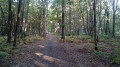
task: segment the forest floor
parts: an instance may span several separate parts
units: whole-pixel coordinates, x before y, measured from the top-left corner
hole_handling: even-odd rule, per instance
[[[45,40],[37,41],[36,41],[32,43],[27,44],[27,46],[23,46],[19,49],[21,50],[17,55],[16,53],[15,57],[11,60],[14,61],[12,65],[10,66],[13,67],[110,67],[109,64],[111,62],[109,58],[103,58],[96,56],[89,52],[85,52],[84,50],[82,51],[78,51],[78,49],[76,49],[76,45],[78,44],[70,43],[64,43],[59,41],[56,36],[50,33],[51,34],[48,34],[46,39]],[[113,67],[115,67],[114,65]]]

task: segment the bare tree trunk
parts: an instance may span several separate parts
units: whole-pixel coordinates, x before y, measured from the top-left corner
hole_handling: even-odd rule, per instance
[[[21,31],[20,32],[24,31],[25,32],[23,27],[24,25],[24,16],[25,8],[24,10],[25,4],[25,0],[23,0],[22,5],[22,18]],[[26,37],[24,35],[26,34],[22,34],[21,37]]]
[[[101,33],[101,26],[102,22],[101,17],[101,13],[102,9],[101,4],[101,0],[100,0],[100,4],[99,13],[100,11],[99,18],[99,24],[98,29],[98,33]]]
[[[6,24],[5,14],[4,14],[2,6],[0,4],[0,7],[2,14],[5,24]]]
[[[41,27],[40,29],[41,25],[41,22],[39,22],[39,36],[41,36]],[[41,18],[41,14],[39,18],[40,20]]]
[[[95,50],[98,50],[97,45],[97,40],[96,27],[96,0],[94,0],[94,6],[93,4],[94,14],[94,36],[95,46]]]
[[[29,6],[29,1],[31,0],[27,0],[27,13],[25,19],[25,23],[24,32],[25,30],[24,35],[27,30],[27,28],[28,18]]]
[[[70,29],[70,36],[72,36],[72,29],[71,18],[71,0],[69,0],[69,17]]]
[[[5,14],[4,14],[2,6],[0,4],[0,7],[3,19],[4,19],[4,23],[3,21],[0,26],[6,26],[7,22],[6,17],[5,19]],[[3,29],[3,27],[0,27],[1,28],[0,31],[1,29],[0,33],[1,31],[0,35],[1,34],[4,35],[2,34],[6,35],[6,29]]]
[[[19,0],[18,9],[17,16],[17,20],[15,30],[14,38],[14,42],[13,46],[17,47],[16,46],[17,36],[18,29],[20,22],[20,16],[21,6],[22,0]]]
[[[64,0],[62,0],[62,32],[61,39],[65,39],[64,31],[65,29],[65,22],[64,11],[65,7],[64,2]]]
[[[8,29],[7,33],[8,31],[7,36],[8,36],[7,41],[8,43],[11,42],[11,35],[12,27],[11,29],[12,23],[12,15],[11,4],[11,0],[9,0],[8,5],[9,3],[9,7],[8,20],[7,31]]]
[[[113,0],[113,29],[112,36],[115,37],[115,18],[116,16],[115,15],[116,13],[118,0],[116,2],[116,8],[115,5],[115,0]]]
[[[43,12],[43,20],[42,18],[43,22],[43,36],[46,37],[46,27],[45,14],[45,1],[42,0]]]
[[[87,0],[85,0],[86,6],[87,17],[86,22],[87,22],[87,26],[86,31],[87,29],[87,34],[89,34],[88,27],[89,29],[88,23],[89,19],[88,18],[88,12],[87,5],[88,7],[87,2]]]

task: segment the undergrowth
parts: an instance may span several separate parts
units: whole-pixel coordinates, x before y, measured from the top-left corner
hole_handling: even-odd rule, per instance
[[[13,43],[6,43],[7,37],[0,37],[0,66],[5,66],[9,67],[12,63],[13,62],[9,62],[12,57],[16,55],[17,52],[18,54],[19,50],[17,48],[13,50]],[[19,38],[18,41],[17,46],[20,45],[25,45],[25,44],[34,42],[34,41],[43,39],[43,37],[37,37],[31,36],[27,36],[24,38]],[[12,39],[12,41],[13,41],[13,40]]]
[[[11,63],[9,61],[8,63],[9,56],[10,58],[10,53],[12,49],[11,44],[6,43],[6,37],[0,37],[0,66],[7,66]]]
[[[109,55],[112,59],[112,63],[111,61],[112,65],[113,63],[118,64],[120,64],[120,37],[117,37],[113,38],[112,36],[108,35],[99,35],[99,39],[98,46],[97,46],[99,50],[98,51],[94,50],[95,44],[94,46],[94,41],[93,37],[86,35],[80,35],[78,36],[71,36],[73,37],[69,36],[66,36],[64,40],[61,40],[61,37],[58,37],[59,40],[63,42],[78,43],[80,43],[75,47],[79,50],[83,50],[83,51],[87,50],[89,52],[93,53],[94,55],[98,55],[104,57],[108,57]],[[111,50],[111,48],[113,49],[115,50]],[[111,55],[113,56],[110,56]]]
[[[59,36],[58,39],[64,42],[74,42],[79,43],[83,41],[84,40],[88,40],[93,41],[93,38],[91,36],[85,35],[81,35],[77,36],[65,36],[65,39],[63,40],[61,40]]]
[[[45,39],[43,37],[37,36],[36,37],[32,36],[27,36],[27,37],[20,39],[19,40],[21,45],[25,45],[25,44],[34,42],[35,41]]]

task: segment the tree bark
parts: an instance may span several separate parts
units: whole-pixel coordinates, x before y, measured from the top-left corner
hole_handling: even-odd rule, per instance
[[[24,26],[23,28],[24,24],[24,18],[25,6],[25,0],[23,0],[22,5],[22,21],[21,28],[20,32],[24,32],[22,31],[26,32],[24,30]],[[24,36],[25,34],[26,33],[22,34],[21,37],[22,37],[26,37]]]
[[[115,5],[115,0],[113,0],[113,29],[112,36],[115,37],[115,20],[116,22],[115,18],[116,16],[115,15],[116,13],[118,0],[116,2],[116,8]]]
[[[98,50],[97,45],[97,40],[96,27],[96,0],[94,0],[94,7],[93,5],[94,13],[94,36],[95,46],[95,50]]]
[[[46,37],[46,27],[45,14],[45,1],[42,0],[43,12],[43,20],[42,18],[43,22],[43,37]]]
[[[18,29],[20,22],[20,16],[21,6],[22,0],[19,0],[18,9],[17,16],[17,20],[15,29],[14,38],[14,42],[13,46],[16,47],[17,35]]]
[[[64,31],[65,27],[65,22],[64,11],[65,7],[64,2],[64,0],[62,0],[62,32],[61,39],[65,39]]]
[[[11,29],[12,23],[12,15],[11,4],[11,0],[9,0],[8,4],[9,6],[8,19],[7,32],[7,41],[8,43],[11,42],[11,35],[12,27]]]
[[[71,0],[69,0],[69,17],[70,29],[70,36],[72,36],[72,29],[71,18]]]
[[[87,34],[89,34],[89,30],[88,27],[89,29],[88,23],[89,19],[88,18],[88,10],[87,6],[88,8],[87,4],[87,0],[85,0],[86,6],[87,18],[86,17],[87,26],[86,31],[87,29]]]
[[[100,4],[99,11],[100,12],[99,17],[99,23],[98,30],[98,34],[102,33],[101,32],[101,23],[102,25],[101,13],[102,9],[101,4],[101,0],[100,0]]]

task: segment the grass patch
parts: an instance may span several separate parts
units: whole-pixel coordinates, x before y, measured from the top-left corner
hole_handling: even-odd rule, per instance
[[[71,36],[73,37],[69,36],[65,36],[65,39],[64,40],[60,39],[62,38],[58,36],[58,39],[63,42],[68,42],[73,43],[73,42],[77,43],[81,43],[84,39],[84,41],[87,40],[92,41],[94,39],[90,36],[86,35],[81,35],[77,36]]]
[[[12,64],[10,61],[9,63],[10,57],[16,56],[15,55],[20,52],[20,50],[18,49],[14,49],[13,51],[13,43],[8,43],[6,43],[7,39],[7,37],[3,36],[1,37],[0,38],[0,66],[4,66],[3,67],[5,66],[10,67],[8,66]],[[20,44],[16,45],[19,46],[29,43],[34,42],[34,41],[43,39],[45,38],[41,37],[36,36],[38,37],[31,36],[27,36],[27,37],[20,39],[19,37],[18,42]],[[12,37],[12,42],[13,42],[13,38]]]
[[[32,36],[27,36],[27,37],[20,39],[19,40],[21,45],[23,45],[28,43],[32,43],[32,42],[44,39],[43,37],[37,36],[36,37]]]

